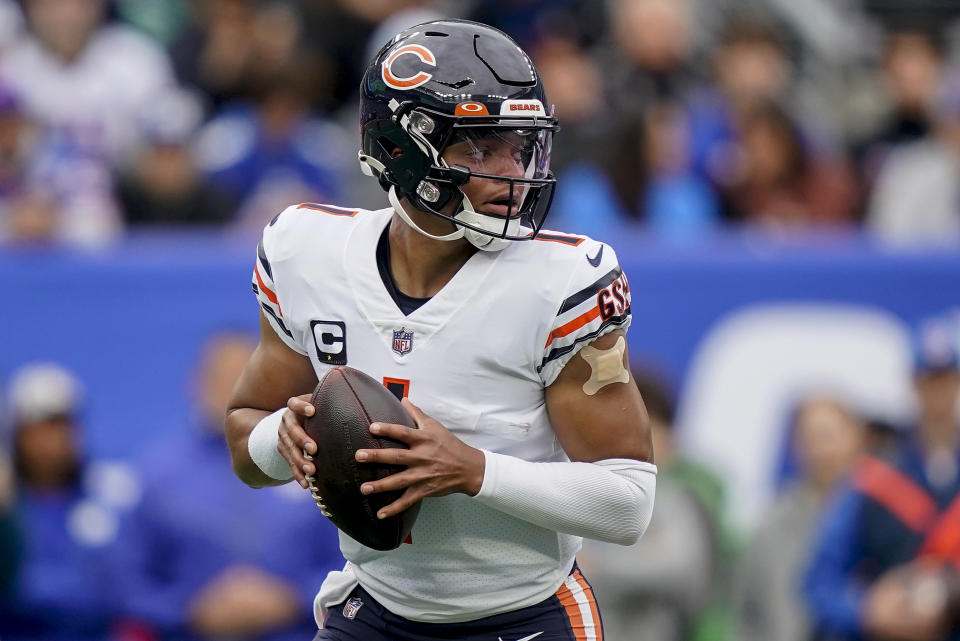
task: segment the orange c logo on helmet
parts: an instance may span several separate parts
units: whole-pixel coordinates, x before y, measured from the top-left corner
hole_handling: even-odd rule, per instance
[[[485,105],[478,102],[462,102],[457,105],[455,109],[455,115],[490,115]]]
[[[393,74],[391,68],[393,63],[401,56],[405,54],[415,55],[425,64],[436,67],[436,59],[433,53],[424,46],[416,44],[409,44],[400,47],[393,52],[382,64],[381,72],[382,78],[387,85],[397,90],[409,90],[417,87],[430,80],[432,74],[421,71],[412,76],[406,77],[398,77]]]

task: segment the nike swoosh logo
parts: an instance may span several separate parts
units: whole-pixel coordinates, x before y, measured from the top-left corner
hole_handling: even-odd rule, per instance
[[[529,641],[543,634],[544,632],[542,631],[528,636],[521,638],[523,639],[518,639],[515,641]],[[498,637],[498,641],[503,641],[502,637]]]
[[[605,246],[601,245],[596,255],[592,258],[588,256],[586,258],[590,265],[594,267],[598,267],[601,261],[602,256],[604,247]],[[525,639],[521,639],[517,641],[526,641]]]

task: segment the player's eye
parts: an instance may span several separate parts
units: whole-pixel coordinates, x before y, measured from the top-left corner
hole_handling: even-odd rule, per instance
[[[493,154],[489,147],[474,147],[468,151],[468,157],[472,160],[480,162],[490,159]]]

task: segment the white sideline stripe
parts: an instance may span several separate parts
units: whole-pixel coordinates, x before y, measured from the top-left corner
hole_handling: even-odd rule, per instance
[[[589,602],[583,588],[574,576],[570,574],[565,581],[565,583],[573,596],[580,610],[581,616],[584,623],[584,630],[587,641],[597,641],[597,623],[593,617]]]

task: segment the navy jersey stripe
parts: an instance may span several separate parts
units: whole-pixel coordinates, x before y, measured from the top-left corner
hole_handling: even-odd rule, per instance
[[[292,334],[287,328],[283,322],[272,309],[265,303],[261,302],[261,306],[276,322],[282,330],[288,337],[293,338]]]
[[[260,261],[263,266],[266,273],[272,280],[272,269],[270,263],[267,258],[265,252],[263,245],[263,241],[262,236],[258,243],[257,250],[258,257]]]
[[[562,304],[557,314],[558,316],[566,312],[599,293],[599,291],[607,287],[617,278],[623,273],[619,265],[592,284],[568,297]]]
[[[544,359],[537,368],[538,374],[547,363],[560,357],[572,351],[578,343],[590,340],[598,336],[603,330],[612,325],[621,325],[625,323],[630,316],[630,309],[628,306],[622,315],[612,317],[602,322],[600,326],[593,332],[577,338],[574,342],[569,345],[553,349]]]

